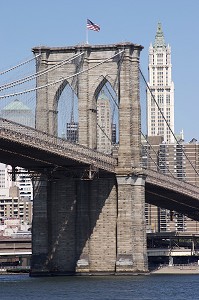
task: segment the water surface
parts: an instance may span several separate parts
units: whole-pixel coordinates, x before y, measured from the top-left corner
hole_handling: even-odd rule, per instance
[[[74,300],[78,299],[85,300],[157,300],[167,299],[184,300],[195,300],[199,299],[199,275],[155,275],[133,276],[109,276],[105,277],[101,276],[75,277],[41,277],[33,278],[26,275],[0,275],[0,299],[5,300],[11,299],[30,300],[35,299],[48,300],[65,299]]]

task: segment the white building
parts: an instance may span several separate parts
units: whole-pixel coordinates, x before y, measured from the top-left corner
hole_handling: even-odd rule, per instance
[[[15,185],[19,188],[19,197],[22,199],[26,199],[33,200],[33,190],[32,181],[30,175],[27,170],[26,170],[22,168],[17,168],[19,173],[16,177]]]
[[[17,166],[16,182],[12,183],[12,167],[4,164],[0,164],[0,199],[8,197],[9,193],[9,188],[14,184],[19,188],[19,195],[20,199],[33,200],[33,193],[32,182],[30,176],[27,171]],[[0,113],[1,117],[5,118],[11,121],[27,126],[34,127],[34,115],[31,109],[27,106],[21,101],[17,99],[9,103],[2,109]]]
[[[165,43],[164,36],[162,29],[161,23],[158,23],[156,35],[154,44],[149,46],[149,66],[148,64],[149,80],[148,85],[151,91],[147,90],[147,116],[148,136],[155,136],[160,135],[164,137],[164,141],[170,143],[174,143],[174,138],[169,129],[167,123],[174,133],[174,84],[172,80],[171,47]],[[158,107],[156,104],[157,101]],[[158,108],[159,105],[160,111]]]
[[[0,199],[3,199],[9,197],[9,189],[12,185],[11,177],[8,172],[7,167],[8,166],[2,163],[0,163]]]

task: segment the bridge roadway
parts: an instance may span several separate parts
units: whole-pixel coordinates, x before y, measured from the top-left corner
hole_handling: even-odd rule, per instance
[[[86,170],[98,172],[98,177],[105,173],[114,173],[117,166],[117,159],[82,146],[53,136],[29,127],[23,126],[13,122],[0,118],[0,154],[2,163],[10,164],[24,168],[30,171],[37,171],[47,169],[47,170],[60,169],[67,173],[71,173],[75,176],[83,176]],[[195,220],[199,220],[199,187],[190,184],[160,173],[150,170],[139,169],[138,172],[146,174],[145,191],[145,202],[182,213]],[[132,173],[136,173],[136,170],[132,170]]]
[[[84,169],[90,166],[100,170],[114,173],[115,167],[117,164],[117,159],[107,155],[98,152],[77,144],[75,144],[63,139],[55,137],[44,132],[28,127],[0,118],[0,138],[1,142],[0,146],[1,158],[1,162],[9,164],[12,160],[13,165],[23,167],[29,170],[36,170],[46,168],[64,167],[68,170],[80,169]]]
[[[197,221],[199,220],[199,187],[195,186],[184,181],[181,181],[171,176],[167,175],[151,170],[146,170],[145,195],[145,201],[150,204],[154,205],[181,213]]]

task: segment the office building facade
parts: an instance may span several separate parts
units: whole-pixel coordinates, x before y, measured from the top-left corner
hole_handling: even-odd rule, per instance
[[[168,143],[174,142],[174,138],[171,133],[170,128],[174,133],[174,84],[172,80],[171,48],[169,45],[166,45],[162,28],[161,23],[158,23],[157,30],[154,43],[150,45],[149,50],[149,55],[148,74],[149,78],[148,85],[150,90],[147,89],[147,132],[148,136],[155,136],[160,135],[164,137],[164,141]]]
[[[163,141],[163,137],[149,137],[149,144],[145,143],[143,146],[143,166],[152,169],[157,170],[169,176],[173,176],[183,181],[186,181],[199,187],[199,143],[193,138],[188,144],[181,139],[178,143],[166,143]],[[190,219],[186,216],[163,208],[159,208],[150,204],[146,204],[145,209],[146,220],[148,232],[160,232],[171,231],[195,233],[199,233],[199,222]]]

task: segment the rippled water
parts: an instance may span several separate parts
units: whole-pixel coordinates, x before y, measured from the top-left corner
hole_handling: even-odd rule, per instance
[[[74,300],[78,299],[85,300],[125,300],[129,299],[144,300],[159,300],[163,299],[188,300],[195,300],[199,299],[199,289],[198,285],[199,281],[199,275],[158,275],[136,276],[131,276],[91,277],[58,277],[36,278],[31,278],[27,275],[0,275],[0,299],[5,300],[11,299],[30,300],[34,299],[49,300],[63,299]]]

